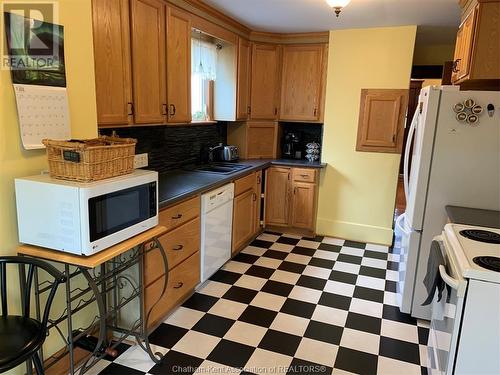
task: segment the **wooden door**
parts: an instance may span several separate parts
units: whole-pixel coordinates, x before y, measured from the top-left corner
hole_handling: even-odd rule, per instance
[[[394,153],[401,153],[404,133],[403,130],[408,98],[408,90],[404,89],[361,89],[361,97],[358,130],[356,151],[360,151]]]
[[[474,8],[464,20],[459,29],[457,36],[453,74],[453,81],[455,82],[463,78],[469,74],[470,70],[471,59],[473,44],[476,15],[476,11]]]
[[[261,122],[247,122],[247,137],[246,158],[250,159],[269,158],[277,158],[278,136],[278,125],[276,122],[268,121],[263,121]]]
[[[283,58],[280,114],[280,120],[313,121],[318,121],[320,114],[320,104],[322,88],[324,45],[288,45],[283,47]]]
[[[135,123],[142,124],[156,124],[165,122],[166,93],[165,78],[166,74],[165,51],[165,12],[163,0],[131,0],[131,24],[132,46],[132,68],[134,95],[134,111]]]
[[[189,14],[171,6],[167,6],[167,88],[168,110],[168,122],[181,123],[191,122],[192,117],[191,112],[191,20]]]
[[[251,119],[264,119],[273,120],[278,118],[278,106],[277,102],[279,87],[279,71],[280,53],[279,46],[275,45],[261,44],[254,44],[252,50],[251,92],[251,111],[250,115]]]
[[[237,120],[244,120],[248,119],[250,110],[250,93],[251,61],[251,45],[249,41],[240,37],[238,43],[237,84],[237,110],[236,114]]]
[[[291,227],[298,228],[314,231],[315,209],[315,205],[316,185],[311,183],[294,182],[293,184],[291,208]]]
[[[289,222],[289,202],[291,169],[287,168],[275,167],[271,167],[266,171],[265,216],[265,225],[288,226]]]
[[[253,236],[255,232],[255,216],[256,212],[255,208],[256,200],[256,193],[252,188],[234,198],[233,217],[233,237],[232,244],[233,254]]]
[[[254,212],[255,210],[254,227],[254,235],[255,235],[260,231],[261,225],[261,207],[262,199],[261,201],[262,187],[262,170],[256,172],[255,185],[254,189],[255,195]]]
[[[97,115],[99,126],[112,125],[127,125],[133,121],[132,110],[132,95],[130,41],[129,4],[127,0],[93,0],[92,4],[95,72]]]

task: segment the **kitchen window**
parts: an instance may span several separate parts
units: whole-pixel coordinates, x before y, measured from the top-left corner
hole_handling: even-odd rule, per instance
[[[199,121],[201,122],[214,120],[213,109],[213,98],[214,84],[216,77],[218,48],[216,44],[210,41],[208,36],[194,30],[191,42],[191,95],[192,117],[193,122]]]

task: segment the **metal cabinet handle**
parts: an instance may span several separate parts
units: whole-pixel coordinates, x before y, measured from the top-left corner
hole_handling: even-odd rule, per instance
[[[259,176],[257,176],[257,184],[261,184],[261,177]]]
[[[316,118],[317,114],[317,108],[314,108],[314,114],[313,114]]]
[[[169,115],[172,117],[175,116],[176,112],[176,106],[174,104],[170,104],[170,111]]]
[[[172,250],[177,251],[179,251],[183,249],[185,247],[182,245],[177,245],[176,247],[172,248]]]
[[[162,115],[166,115],[164,116],[168,115],[167,110],[167,104],[162,104],[162,108],[163,110]]]
[[[297,187],[294,187],[293,192],[294,196],[295,195],[297,191]]]
[[[310,176],[306,174],[304,174],[299,175],[303,178],[307,178]]]
[[[277,115],[278,113],[278,109],[276,106],[274,110],[274,115]]]
[[[172,219],[176,220],[181,218],[183,215],[181,214],[177,214],[177,215],[172,217]]]
[[[183,287],[184,283],[182,282],[177,282],[176,285],[173,286],[174,289],[179,289]]]
[[[453,63],[452,71],[455,73],[458,73],[460,71],[458,67],[459,62],[463,59],[458,58],[460,59],[456,59]]]
[[[134,104],[131,102],[129,102],[127,103],[128,111],[127,115],[129,116],[133,116],[135,111]]]
[[[252,194],[252,200],[255,202],[257,199],[257,195],[254,191]]]
[[[250,115],[251,113],[251,106],[247,106],[247,114]]]

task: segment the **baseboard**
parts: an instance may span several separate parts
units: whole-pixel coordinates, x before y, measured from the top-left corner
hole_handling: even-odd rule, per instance
[[[323,235],[361,242],[391,246],[393,238],[393,232],[392,228],[389,228],[349,222],[337,220],[330,220],[319,218],[317,220],[317,233]]]

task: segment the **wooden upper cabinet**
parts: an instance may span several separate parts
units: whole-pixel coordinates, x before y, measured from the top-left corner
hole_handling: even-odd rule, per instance
[[[191,111],[191,20],[189,14],[171,6],[167,6],[167,29],[166,33],[167,45],[167,88],[168,110],[168,122],[180,123],[181,122],[191,122],[192,118]]]
[[[250,159],[275,158],[277,157],[278,136],[278,125],[276,122],[268,121],[264,121],[260,122],[247,122],[247,133],[246,158]]]
[[[92,0],[95,72],[98,126],[113,125],[127,125],[134,119],[129,114],[132,109],[132,96],[130,42],[129,5],[128,0]]]
[[[288,226],[289,222],[289,202],[290,184],[291,172],[290,168],[270,167],[266,172],[265,224],[275,226]]]
[[[360,151],[394,153],[401,153],[404,132],[403,130],[408,98],[408,90],[404,89],[400,90],[392,89],[363,89],[361,92],[361,98],[359,120],[356,151]]]
[[[253,44],[252,53],[251,88],[251,119],[264,119],[273,120],[278,118],[278,95],[280,83],[280,48],[278,45],[264,44]]]
[[[131,24],[132,46],[132,72],[133,78],[135,123],[142,124],[151,124],[164,123],[166,119],[165,112],[166,108],[166,94],[165,79],[166,75],[165,52],[165,9],[164,2],[160,0],[131,0]]]
[[[249,118],[250,107],[251,63],[251,45],[249,41],[240,37],[238,39],[238,51],[237,74],[237,105],[236,116],[237,120],[245,120]]]
[[[457,81],[466,76],[469,72],[470,62],[472,51],[472,46],[474,35],[474,28],[476,15],[476,11],[474,8],[465,19],[461,25],[457,34],[456,48],[455,49],[454,64],[452,76],[452,81]]]
[[[323,64],[325,45],[287,45],[283,47],[282,82],[281,91],[280,120],[313,121],[318,121],[320,118],[323,80]]]
[[[317,185],[313,183],[293,182],[291,213],[291,227],[314,231],[315,227],[316,205],[316,191]]]

